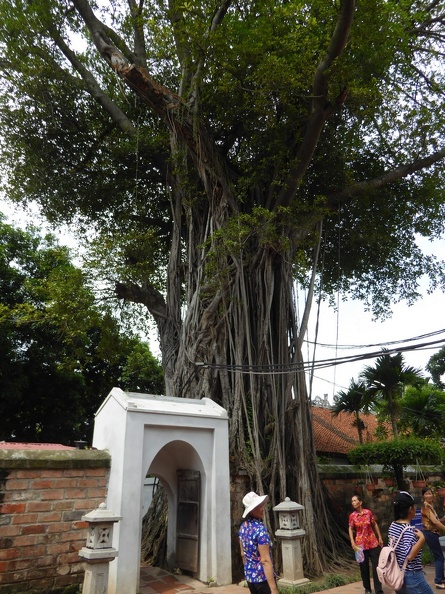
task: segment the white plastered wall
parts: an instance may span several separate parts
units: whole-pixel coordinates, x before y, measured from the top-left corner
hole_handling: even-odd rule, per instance
[[[111,455],[111,468],[106,507],[123,519],[114,526],[113,545],[118,551],[118,558],[111,562],[108,594],[134,594],[138,591],[140,564],[141,522],[146,511],[143,507],[143,483],[147,473],[159,476],[167,492],[169,507],[167,546],[167,559],[173,566],[175,560],[177,492],[177,480],[176,473],[177,469],[198,470],[201,475],[200,542],[198,579],[205,582],[211,577],[221,584],[231,584],[230,485],[228,450],[228,420],[226,411],[209,399],[194,400],[124,392],[114,387],[96,414],[93,444],[95,448],[109,451]]]

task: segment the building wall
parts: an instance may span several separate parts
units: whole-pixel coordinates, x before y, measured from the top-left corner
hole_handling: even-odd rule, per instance
[[[393,498],[395,491],[395,487],[388,487],[383,480],[381,468],[377,467],[371,469],[377,483],[373,492],[368,491],[366,484],[369,483],[365,471],[359,471],[352,466],[344,465],[319,465],[319,472],[326,490],[327,496],[341,527],[347,531],[349,514],[353,511],[350,501],[353,495],[357,494],[361,496],[365,507],[372,510],[376,516],[385,541],[388,528],[393,519]],[[441,469],[432,467],[421,467],[427,482],[431,485],[438,481],[444,481]],[[407,490],[420,502],[423,488],[415,488],[410,482]],[[444,499],[435,497],[434,504],[442,516],[444,512]],[[415,476],[415,468],[405,470],[405,476]]]
[[[4,450],[0,449],[0,594],[44,593],[61,592],[68,586],[82,583],[84,575],[83,566],[77,552],[86,544],[87,526],[80,517],[98,507],[106,498],[110,461],[109,455],[104,452],[89,450],[46,451]]]

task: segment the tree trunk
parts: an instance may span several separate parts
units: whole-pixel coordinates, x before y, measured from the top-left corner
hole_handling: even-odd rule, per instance
[[[360,446],[361,445],[363,444],[363,423],[360,417],[360,416],[359,412],[356,412],[356,423],[358,434]]]
[[[153,496],[153,498],[148,510],[142,521],[141,556],[141,560],[148,565],[169,569],[166,559],[166,553],[168,509],[168,503],[167,496],[164,489],[159,485]]]
[[[269,493],[272,506],[278,505],[286,496],[304,505],[303,526],[307,533],[303,543],[305,571],[311,574],[320,574],[330,561],[338,560],[338,529],[330,519],[322,484],[318,476],[312,429],[310,402],[307,394],[303,361],[298,343],[298,331],[293,287],[292,264],[295,247],[283,254],[263,244],[255,229],[250,239],[256,246],[248,251],[227,249],[228,241],[218,246],[213,234],[211,249],[204,257],[219,254],[213,274],[205,271],[205,258],[201,259],[195,270],[193,282],[194,291],[190,296],[179,347],[173,395],[180,397],[210,397],[227,409],[230,418],[229,435],[231,472],[248,471],[252,490]]]
[[[388,395],[388,407],[390,414],[391,423],[393,434],[394,439],[398,439],[398,433],[397,420],[396,413],[394,409],[394,405],[395,401],[394,395],[390,392]]]
[[[397,488],[400,490],[406,490],[407,488],[407,483],[404,477],[403,466],[404,465],[398,464],[394,464],[394,475],[396,480]]]
[[[325,121],[337,106],[327,101],[329,68],[346,45],[354,12],[354,0],[344,0],[331,41],[314,74],[312,109],[300,149],[289,165],[289,172],[280,192],[275,194],[269,187],[234,190],[235,172],[227,171],[229,161],[221,159],[217,144],[200,118],[196,101],[189,103],[153,78],[143,64],[130,64],[109,38],[109,31],[96,18],[86,0],[74,0],[74,5],[89,28],[99,53],[164,124],[170,135],[172,165],[169,183],[173,217],[172,240],[164,312],[157,319],[166,377],[166,391],[173,396],[195,398],[210,397],[228,411],[231,472],[248,471],[252,489],[269,494],[274,506],[287,496],[304,505],[303,526],[307,533],[303,543],[305,572],[317,575],[338,557],[340,532],[328,514],[328,506],[317,471],[309,402],[298,336],[299,332],[295,308],[293,267],[298,246],[323,218],[322,210],[294,212],[292,206],[301,180],[312,157]],[[269,209],[255,206],[269,204]]]

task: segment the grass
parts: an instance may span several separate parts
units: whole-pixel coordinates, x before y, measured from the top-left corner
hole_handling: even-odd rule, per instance
[[[361,580],[359,573],[352,573],[348,575],[342,574],[331,574],[327,575],[322,579],[307,583],[300,586],[280,588],[280,593],[285,594],[310,594],[334,588],[359,581]]]

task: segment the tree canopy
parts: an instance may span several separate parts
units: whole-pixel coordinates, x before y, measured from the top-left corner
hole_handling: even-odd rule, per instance
[[[410,386],[405,389],[403,397],[400,402],[400,427],[403,432],[419,437],[441,437],[445,435],[445,392],[428,383],[426,382],[418,388]]]
[[[445,373],[445,347],[442,347],[438,352],[431,356],[426,367],[427,371],[431,374],[431,378],[436,387],[441,390],[445,390],[445,384],[442,378]]]
[[[225,242],[242,241],[243,248],[261,232],[260,244],[286,248],[279,235],[295,227],[307,243],[299,241],[294,271],[302,280],[310,264],[318,220],[325,223],[321,239],[324,256],[323,285],[326,290],[341,288],[366,301],[377,313],[396,300],[416,298],[418,279],[426,272],[433,283],[443,282],[443,266],[417,249],[414,235],[435,236],[442,232],[443,212],[442,189],[443,70],[441,66],[443,10],[441,3],[367,1],[358,7],[350,0],[328,8],[324,2],[276,4],[270,0],[250,3],[179,2],[101,3],[96,7],[85,0],[71,1],[40,0],[31,4],[0,2],[2,89],[2,155],[8,169],[8,196],[21,202],[36,200],[50,219],[83,222],[114,236],[132,226],[132,243],[143,241],[127,259],[145,267],[134,272],[134,282],[140,282],[140,272],[156,288],[164,287],[173,220],[165,187],[181,178],[191,215],[205,210],[207,169],[228,196],[224,200],[237,215],[224,225]],[[169,132],[183,139],[193,167],[187,165],[182,151],[172,159]],[[123,83],[137,94],[130,102]]]
[[[301,349],[309,307],[301,314],[295,307],[294,282],[325,295],[340,290],[364,301],[377,314],[384,315],[395,301],[416,299],[419,279],[426,273],[432,286],[444,286],[444,264],[418,250],[415,235],[440,236],[444,224],[443,179],[444,69],[444,2],[368,0],[341,0],[337,3],[263,0],[142,1],[35,0],[31,2],[0,0],[0,67],[3,73],[0,101],[1,154],[9,197],[19,202],[36,201],[51,221],[65,221],[98,234],[92,262],[120,300],[144,305],[156,321],[168,395],[210,397],[228,409],[232,471],[248,470],[252,488],[269,492],[274,505],[287,495],[303,504],[307,534],[303,546],[307,571],[317,573],[336,556],[338,532],[330,520],[317,473]]]
[[[41,236],[36,228],[30,227],[26,230],[16,229],[0,220],[0,440],[43,442],[57,442],[72,445],[75,440],[85,440],[91,444],[94,414],[113,385],[126,389],[162,393],[163,387],[162,370],[148,349],[137,337],[123,333],[111,311],[96,306],[94,293],[81,270],[72,264],[68,249],[59,245],[51,235]]]

